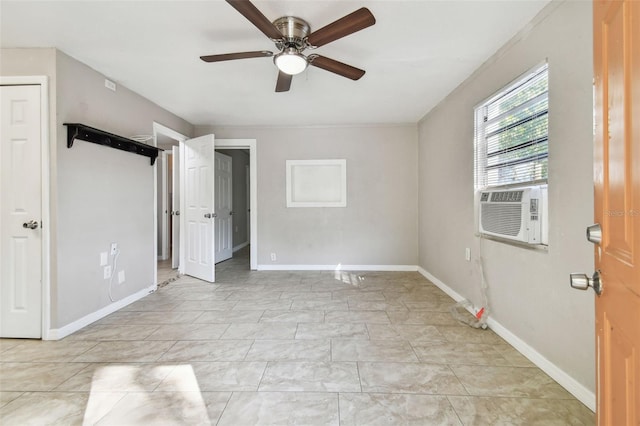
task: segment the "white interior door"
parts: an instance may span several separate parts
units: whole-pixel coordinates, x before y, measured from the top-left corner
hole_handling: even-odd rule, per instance
[[[246,233],[247,237],[247,241],[251,241],[251,199],[250,176],[250,166],[246,166],[246,210],[247,208],[246,215],[247,220],[246,227],[247,231]]]
[[[214,135],[207,135],[188,140],[184,143],[183,170],[181,174],[184,181],[184,203],[185,227],[183,231],[185,240],[185,274],[211,282],[215,282],[214,243],[215,239],[214,214],[214,196],[215,192],[214,175]]]
[[[40,86],[0,86],[1,138],[0,159],[0,337],[38,338],[42,337],[42,245],[41,222],[42,218],[41,157],[41,118]]]
[[[171,213],[172,227],[171,250],[172,262],[172,268],[179,268],[180,230],[180,222],[179,218],[180,212],[180,163],[179,146],[172,146],[172,153],[173,158],[172,165],[172,209]]]
[[[216,184],[215,199],[216,214],[215,219],[216,234],[215,247],[215,262],[217,263],[231,258],[233,254],[233,219],[232,196],[232,157],[216,152],[215,153],[215,180]]]

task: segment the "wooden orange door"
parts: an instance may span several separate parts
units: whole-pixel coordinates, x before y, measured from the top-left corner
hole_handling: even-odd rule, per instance
[[[594,172],[595,198],[595,221],[602,226],[602,242],[595,247],[595,266],[600,271],[603,288],[602,294],[596,297],[597,418],[600,426],[640,425],[640,0],[613,1],[609,0],[594,0],[595,147]]]

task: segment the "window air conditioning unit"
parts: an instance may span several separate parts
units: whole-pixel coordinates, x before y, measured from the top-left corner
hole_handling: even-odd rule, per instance
[[[505,190],[485,190],[479,192],[479,230],[480,234],[521,242],[533,245],[548,244],[547,232],[547,185],[535,186]]]

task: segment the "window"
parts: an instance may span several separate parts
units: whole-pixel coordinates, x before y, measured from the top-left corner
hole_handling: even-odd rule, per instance
[[[523,185],[546,182],[548,175],[548,67],[546,63],[535,69],[494,95],[475,109],[475,189],[481,189],[511,185]]]

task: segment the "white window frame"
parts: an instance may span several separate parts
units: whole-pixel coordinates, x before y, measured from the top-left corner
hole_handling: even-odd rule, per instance
[[[474,186],[476,191],[495,188],[521,187],[547,183],[548,177],[548,146],[549,142],[548,135],[548,120],[547,124],[547,132],[544,138],[547,144],[547,149],[540,154],[540,159],[547,161],[546,170],[536,172],[539,173],[544,172],[542,176],[525,179],[517,179],[517,174],[513,181],[504,181],[499,178],[492,181],[489,178],[489,161],[487,135],[487,128],[508,116],[518,112],[537,102],[546,100],[547,104],[545,112],[548,118],[549,107],[548,102],[548,63],[544,61],[509,84],[479,104],[474,109]],[[540,94],[502,114],[493,117],[487,121],[489,107],[495,102],[524,87],[531,81],[544,73],[547,77],[547,89],[544,93]],[[498,153],[494,150],[494,155],[498,156],[510,152],[506,150]],[[534,167],[543,166],[543,162],[539,162]],[[533,168],[529,173],[536,173]],[[537,147],[536,142],[531,145]]]

